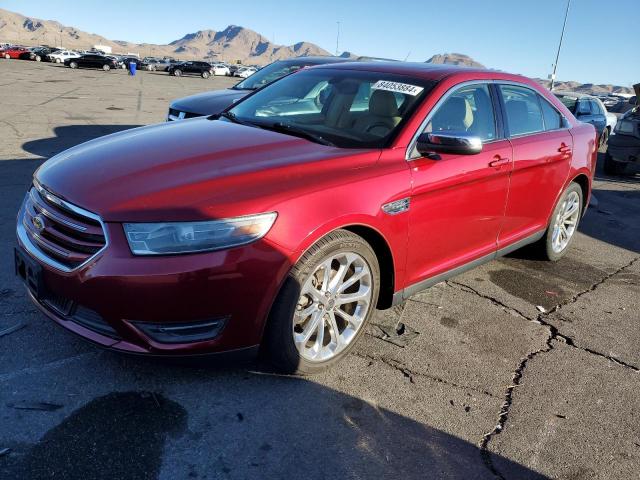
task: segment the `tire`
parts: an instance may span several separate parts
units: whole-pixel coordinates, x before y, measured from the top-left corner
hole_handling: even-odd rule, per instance
[[[73,69],[74,69],[78,68],[78,64],[77,63],[72,61],[72,62],[69,63],[69,67]]]
[[[55,64],[56,63],[58,64],[62,62],[60,58],[56,58],[55,60]]]
[[[561,259],[566,253],[573,242],[577,231],[584,207],[582,187],[573,181],[562,194],[559,199],[552,213],[548,227],[543,237],[532,245],[538,256],[544,260],[555,262]],[[559,245],[553,241],[556,230],[556,225],[560,220],[560,216],[563,212],[566,214],[568,208],[573,201],[577,201],[576,208],[577,215],[571,219],[575,222],[572,229],[565,226],[565,230],[569,230],[569,235],[568,239],[564,245]]]
[[[9,54],[5,54],[4,57],[5,59],[9,59],[11,58]]]
[[[363,238],[345,230],[337,230],[322,238],[308,250],[292,268],[272,306],[262,346],[262,354],[278,371],[305,375],[318,373],[334,365],[347,355],[363,332],[375,310],[379,294],[380,274],[378,261],[372,248]],[[366,295],[364,299],[346,303],[343,298],[349,295]],[[334,272],[335,265],[342,265],[341,269],[346,268],[340,280],[336,281],[338,271]],[[324,274],[327,270],[334,275],[325,280]],[[330,292],[322,294],[324,286],[329,286]],[[358,322],[354,323],[347,321],[345,315]],[[294,336],[298,336],[299,348],[295,343]],[[355,277],[356,272],[361,275],[362,280]],[[306,333],[308,340],[301,340]],[[324,268],[324,264],[332,266],[328,269]],[[308,291],[314,291],[313,295],[307,295]],[[313,326],[314,322],[323,329]],[[318,357],[313,360],[309,355]],[[306,316],[300,314],[309,311]],[[347,284],[355,279],[355,283]],[[319,346],[315,354],[314,348]]]
[[[182,71],[180,69],[176,69],[173,71],[173,75],[178,77],[182,76]]]
[[[602,135],[601,135],[599,140],[598,151],[602,153],[606,152],[609,135],[609,129],[607,126],[603,131]]]
[[[609,153],[607,152],[605,156],[603,168],[604,172],[608,175],[620,175],[624,173],[626,169],[627,164],[623,162],[619,162],[613,159]]]
[[[209,78],[210,74],[209,72],[205,71],[203,73],[202,71],[201,77],[205,79]]]
[[[110,71],[111,67],[108,65],[106,64],[102,66],[102,69],[106,72]]]
[[[36,55],[35,57],[35,61],[37,62],[41,62],[42,59],[40,55]]]

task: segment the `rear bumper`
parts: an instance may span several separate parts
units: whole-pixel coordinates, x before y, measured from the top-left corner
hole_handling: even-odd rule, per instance
[[[607,147],[607,153],[616,161],[628,163],[640,163],[640,139],[632,136],[615,134],[617,135],[611,136]]]

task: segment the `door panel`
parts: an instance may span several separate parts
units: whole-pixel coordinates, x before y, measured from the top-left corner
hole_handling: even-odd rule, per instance
[[[573,138],[567,129],[559,130],[539,133],[511,139],[513,150],[513,170],[511,178],[509,196],[503,227],[500,233],[498,245],[499,248],[547,227],[548,218],[569,173]]]
[[[441,155],[441,160],[419,159],[411,162],[413,188],[409,213],[410,217],[407,277],[407,286],[456,267],[495,251],[497,238],[503,219],[507,198],[511,162],[493,167],[488,165],[496,159],[512,159],[511,145],[506,139],[485,144],[481,153],[474,155]]]

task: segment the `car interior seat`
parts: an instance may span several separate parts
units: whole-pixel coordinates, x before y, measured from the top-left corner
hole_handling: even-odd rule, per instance
[[[375,90],[371,95],[369,102],[369,110],[367,115],[357,119],[354,125],[354,130],[371,134],[376,136],[383,137],[389,133],[401,120],[400,114],[395,96],[393,92],[382,90]]]

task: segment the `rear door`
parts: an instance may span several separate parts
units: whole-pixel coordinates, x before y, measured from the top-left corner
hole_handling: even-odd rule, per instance
[[[573,140],[568,128],[569,124],[555,107],[533,89],[525,85],[507,84],[499,84],[498,88],[506,122],[506,130],[513,148],[513,169],[504,223],[498,239],[498,249],[540,232],[546,228],[550,214],[569,173]]]
[[[470,82],[450,90],[429,114],[425,128],[420,132],[459,132],[470,133],[481,138],[483,142],[482,152],[474,155],[440,154],[437,159],[421,157],[415,150],[410,155],[410,166],[413,184],[409,211],[409,233],[407,271],[407,285],[418,283],[492,253],[496,251],[497,239],[502,223],[507,200],[509,177],[512,167],[512,150],[509,141],[503,136],[494,105],[498,103],[489,83],[481,82]]]

